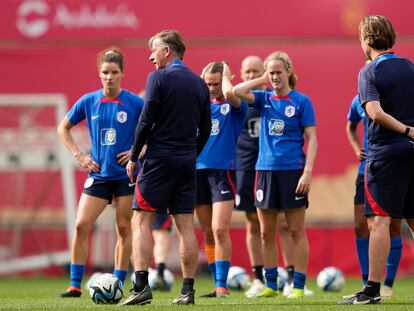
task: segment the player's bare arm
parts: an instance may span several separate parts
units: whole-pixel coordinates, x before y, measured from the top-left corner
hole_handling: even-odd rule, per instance
[[[255,99],[255,97],[251,91],[254,89],[257,89],[264,85],[268,84],[269,80],[268,76],[268,72],[266,71],[263,75],[262,77],[247,81],[241,83],[237,85],[233,88],[233,93],[238,97],[244,101],[250,104],[254,103]]]
[[[296,189],[296,193],[301,194],[308,194],[310,189],[312,172],[317,152],[318,144],[316,132],[316,126],[309,126],[304,128],[304,133],[306,140],[307,144],[306,159],[306,164],[304,168],[303,174],[299,180],[298,185]]]
[[[66,147],[73,155],[79,167],[93,172],[99,172],[100,168],[99,164],[92,160],[91,155],[85,155],[80,151],[73,138],[70,131],[74,125],[68,120],[66,115],[59,125],[57,129],[58,135]]]

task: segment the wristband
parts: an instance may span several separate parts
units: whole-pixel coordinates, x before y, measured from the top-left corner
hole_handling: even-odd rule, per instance
[[[404,133],[403,134],[404,136],[408,136],[408,135],[410,131],[410,127],[406,127],[406,129]]]

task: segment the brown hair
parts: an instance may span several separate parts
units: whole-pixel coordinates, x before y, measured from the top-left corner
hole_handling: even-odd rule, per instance
[[[392,48],[395,43],[396,33],[389,19],[383,16],[379,15],[373,15],[364,17],[359,26],[359,30],[360,36],[363,41],[367,40],[367,44],[372,48],[378,50],[386,50]]]
[[[161,42],[167,46],[172,50],[172,54],[182,60],[183,59],[186,48],[182,38],[180,34],[177,30],[164,30],[152,36],[149,40],[148,44],[150,49],[152,49],[153,41],[158,38]]]
[[[293,66],[292,61],[288,54],[284,52],[278,51],[272,53],[265,59],[264,63],[265,69],[269,63],[273,61],[277,61],[278,60],[283,62],[285,66],[286,69],[291,72],[290,76],[289,77],[289,85],[291,89],[294,89],[296,85],[297,81],[297,75],[295,74]]]
[[[102,51],[98,54],[97,61],[98,71],[101,67],[104,62],[111,63],[117,63],[120,69],[122,73],[123,72],[124,66],[124,56],[120,49],[117,47],[112,46]]]
[[[207,66],[204,71],[204,74],[207,73],[213,74],[218,73],[222,74],[223,72],[223,62],[213,62],[208,65]]]

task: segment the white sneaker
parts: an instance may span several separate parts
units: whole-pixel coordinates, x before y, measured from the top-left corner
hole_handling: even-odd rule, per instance
[[[314,296],[315,292],[314,294],[314,291],[311,290],[306,287],[306,286],[305,284],[304,291],[305,296]]]
[[[287,297],[291,295],[293,288],[293,282],[289,283],[286,283],[283,289],[283,296],[285,296]],[[314,296],[315,292],[311,290],[306,287],[306,285],[305,284],[304,291],[304,295],[307,296]]]
[[[288,296],[291,294],[293,287],[293,282],[286,282],[283,289],[283,296],[287,297]]]
[[[245,292],[245,296],[249,298],[252,298],[256,296],[256,294],[257,294],[264,290],[266,287],[262,282],[262,281],[258,279],[254,279],[252,284],[250,288]]]
[[[380,292],[381,298],[386,299],[391,299],[393,295],[393,289],[391,287],[384,285],[380,290]]]

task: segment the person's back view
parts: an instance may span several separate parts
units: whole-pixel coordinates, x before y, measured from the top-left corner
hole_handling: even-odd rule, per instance
[[[360,22],[359,33],[362,50],[371,62],[360,71],[358,85],[360,103],[368,115],[368,150],[364,178],[366,200],[365,201],[365,213],[370,231],[369,242],[369,272],[367,284],[364,290],[339,303],[344,304],[373,304],[381,302],[380,288],[382,275],[390,248],[390,237],[389,230],[391,218],[405,218],[411,229],[414,230],[414,129],[414,66],[411,61],[394,55],[391,49],[395,43],[396,33],[390,21],[384,16],[375,15],[366,17]]]
[[[152,294],[148,282],[148,267],[150,263],[153,244],[151,233],[151,226],[157,214],[170,213],[174,219],[180,244],[180,254],[183,277],[183,284],[180,296],[174,300],[173,304],[194,304],[194,280],[198,256],[198,246],[194,230],[193,217],[196,189],[195,161],[197,156],[202,150],[210,134],[211,126],[209,93],[205,83],[182,63],[185,47],[179,32],[172,30],[164,30],[150,39],[149,46],[152,52],[150,58],[157,70],[149,75],[147,80],[145,104],[136,130],[131,159],[127,166],[127,172],[132,182],[137,165],[136,162],[143,146],[147,144],[146,158],[141,169],[135,189],[134,212],[132,221],[134,262],[136,281],[129,297],[125,300],[124,305],[142,305],[152,302]]]
[[[147,143],[147,156],[153,156],[184,155],[195,151],[194,147],[199,126],[204,126],[204,128],[200,128],[200,132],[208,131],[210,126],[209,121],[205,119],[210,109],[210,104],[205,101],[208,96],[208,91],[204,82],[201,78],[186,67],[181,61],[176,60],[166,67],[151,73],[148,78],[147,85],[146,100],[149,114],[144,114],[141,122],[145,125],[153,124]]]

